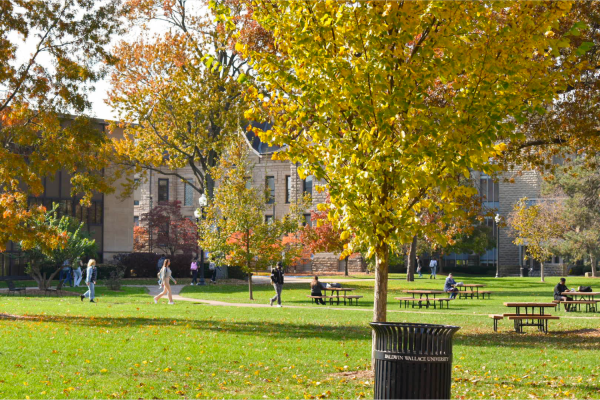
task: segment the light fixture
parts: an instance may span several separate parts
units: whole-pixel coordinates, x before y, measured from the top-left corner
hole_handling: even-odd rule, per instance
[[[201,215],[200,211],[197,208],[194,212],[194,217],[197,219],[199,219]]]
[[[207,205],[208,204],[206,195],[203,193],[198,200],[200,207],[206,207]]]
[[[500,214],[496,214],[495,219],[495,221],[498,225],[501,221],[501,217]]]

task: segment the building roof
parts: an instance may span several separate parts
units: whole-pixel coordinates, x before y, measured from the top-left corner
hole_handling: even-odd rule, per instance
[[[257,155],[260,156],[271,154],[281,150],[281,146],[276,145],[272,146],[266,143],[262,142],[258,136],[253,130],[248,130],[248,126],[252,126],[253,128],[257,128],[265,131],[271,129],[274,124],[266,122],[261,123],[259,122],[253,121],[243,127],[243,132],[248,144]]]

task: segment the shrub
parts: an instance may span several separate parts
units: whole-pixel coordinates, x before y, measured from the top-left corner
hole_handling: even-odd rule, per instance
[[[107,280],[106,281],[106,285],[110,290],[117,291],[121,289],[121,281],[124,275],[124,272],[122,267],[116,267],[115,269],[111,271]]]
[[[233,279],[247,280],[248,276],[246,272],[244,272],[242,268],[238,266],[229,266],[228,269],[228,278]]]
[[[110,264],[97,264],[97,279],[100,280],[108,280],[110,277],[111,273],[118,271],[120,268],[122,271],[122,267],[116,265]],[[82,281],[85,279],[86,269],[82,269]]]
[[[125,279],[133,277],[141,278],[156,277],[157,273],[157,263],[161,256],[154,253],[143,253],[130,253],[120,254],[114,258],[118,265],[123,267]]]

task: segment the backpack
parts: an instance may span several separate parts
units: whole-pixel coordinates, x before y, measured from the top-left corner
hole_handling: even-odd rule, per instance
[[[579,292],[592,292],[592,288],[589,286],[579,286],[578,289]]]
[[[327,283],[327,287],[332,288],[340,288],[343,286],[339,283]]]

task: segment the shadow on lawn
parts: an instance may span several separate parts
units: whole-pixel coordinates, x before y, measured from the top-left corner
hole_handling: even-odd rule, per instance
[[[95,317],[73,316],[29,315],[22,318],[26,321],[30,321],[105,328],[158,327],[181,327],[203,331],[214,331],[219,333],[230,332],[235,334],[253,336],[281,336],[284,331],[286,337],[301,338],[316,338],[328,340],[356,340],[371,341],[371,330],[369,326],[351,325],[338,326],[309,324],[300,324],[284,322],[254,321],[238,322],[209,319],[205,320],[176,318],[151,318],[129,317]]]
[[[565,348],[563,349],[598,350],[598,336],[594,336],[589,334],[588,330],[584,329],[575,331],[557,332],[550,331],[548,334],[539,334],[535,328],[530,328],[531,331],[524,334],[519,334],[514,332],[492,333],[471,333],[459,334],[455,337],[454,344],[457,345],[471,347],[497,347],[524,348],[545,348],[549,346],[556,349]]]

